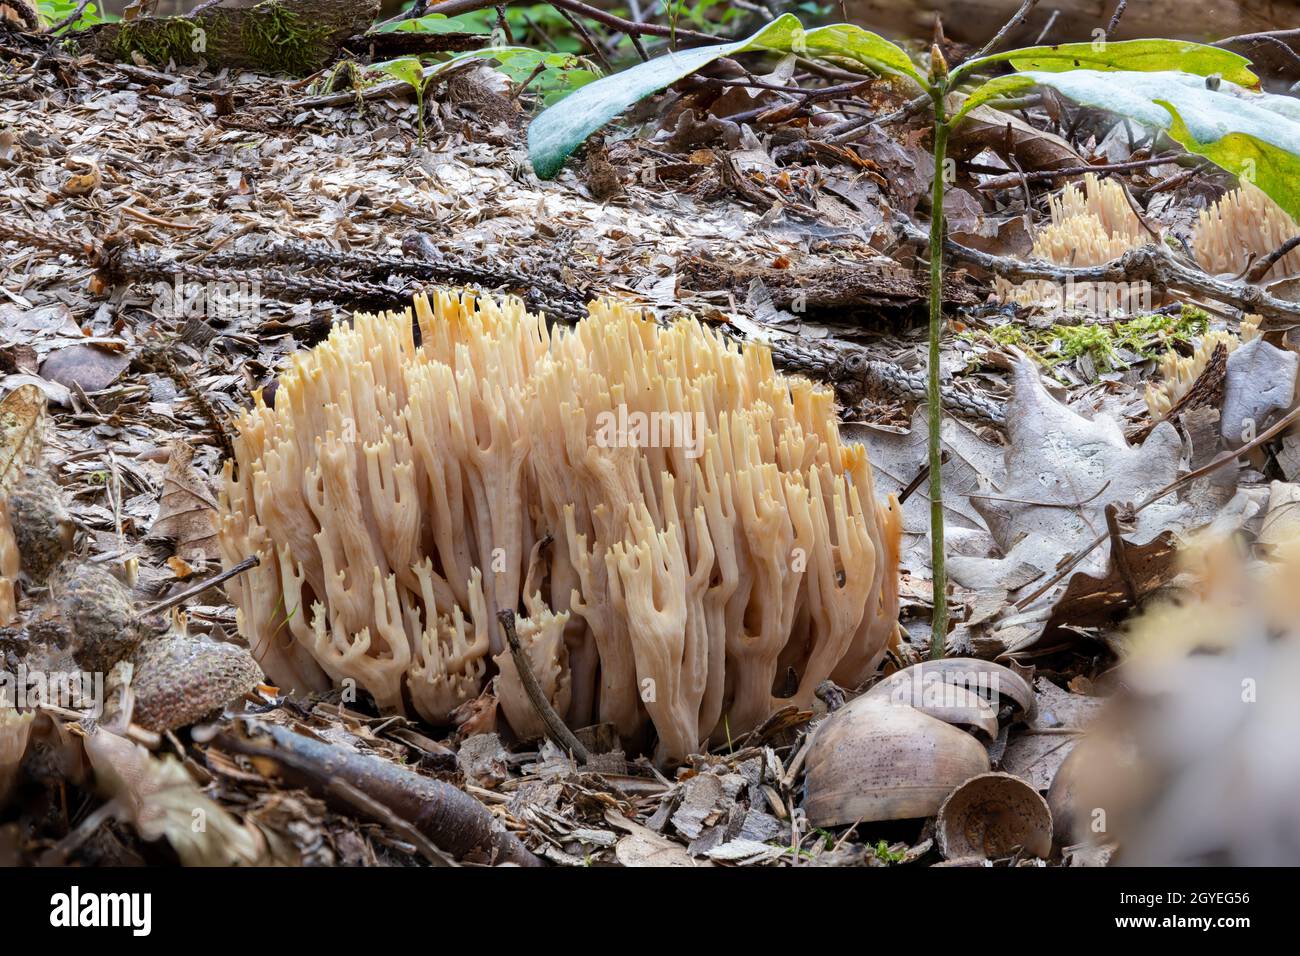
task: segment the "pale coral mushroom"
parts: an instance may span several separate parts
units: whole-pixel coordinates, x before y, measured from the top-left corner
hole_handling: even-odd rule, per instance
[[[897,630],[898,507],[877,504],[864,448],[840,443],[831,391],[776,373],[766,347],[738,346],[693,320],[664,327],[624,304],[598,301],[573,329],[553,329],[513,299],[500,303],[442,292],[414,303],[421,344],[415,345],[411,314],[357,315],[314,350],[293,357],[270,408],[260,398],[241,421],[222,505],[222,547],[229,565],[257,553],[263,563],[230,586],[240,627],[270,677],[288,689],[318,690],[351,678],[387,710],[416,714],[438,724],[481,692],[493,673],[502,713],[516,734],[527,738],[544,732],[496,623],[498,611],[515,611],[523,651],[550,704],[574,727],[609,721],[631,746],[644,746],[653,727],[660,763],[677,763],[716,738],[749,730],[788,700],[806,707],[827,677],[858,683],[874,669]],[[792,672],[797,690],[789,699],[777,695]]]
[[[1229,355],[1241,345],[1258,337],[1261,315],[1249,314],[1242,318],[1238,334],[1223,330],[1211,330],[1199,339],[1191,356],[1184,357],[1174,350],[1168,350],[1158,361],[1159,383],[1147,382],[1144,398],[1153,419],[1165,418],[1178,401],[1186,395],[1205,370],[1219,345],[1223,345]]]
[[[1300,227],[1281,206],[1259,188],[1243,179],[1238,188],[1232,190],[1199,214],[1192,242],[1193,251],[1201,267],[1211,273],[1236,275],[1242,273],[1255,261],[1274,252],[1288,240],[1300,234]],[[1300,251],[1292,251],[1278,260],[1265,275],[1270,280],[1300,274]]]
[[[1082,185],[1071,184],[1050,201],[1050,221],[1035,232],[1031,256],[1053,264],[1070,267],[1100,266],[1153,239],[1135,211],[1123,186],[1111,179],[1101,179],[1089,172],[1083,178]],[[1115,310],[1131,312],[1142,305],[1131,294],[1131,290],[1093,283],[1066,285],[1039,279],[1016,285],[998,277],[994,283],[999,299],[1024,305],[1042,305],[1067,309],[1084,308],[1096,312]]]
[[[17,598],[16,587],[21,568],[21,557],[8,512],[8,502],[0,496],[0,627],[12,625],[17,619]]]

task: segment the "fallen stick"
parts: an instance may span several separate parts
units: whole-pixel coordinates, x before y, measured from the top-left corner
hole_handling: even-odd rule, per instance
[[[234,753],[271,759],[279,764],[288,780],[355,810],[357,802],[342,797],[335,781],[341,781],[412,825],[435,845],[455,858],[495,864],[507,863],[531,867],[544,865],[515,835],[497,827],[497,819],[483,805],[453,785],[415,773],[389,761],[312,739],[282,726],[249,721],[250,730],[268,736],[275,746],[265,747],[255,738],[245,738],[226,731],[213,740],[216,746]]]
[[[1098,266],[1084,267],[1063,267],[1033,259],[1025,261],[1016,258],[989,254],[964,246],[949,239],[943,245],[947,254],[1011,281],[1046,280],[1061,283],[1135,282],[1147,281],[1160,288],[1176,288],[1231,305],[1247,313],[1262,315],[1261,331],[1277,331],[1300,325],[1300,304],[1280,299],[1254,285],[1220,280],[1198,269],[1178,262],[1164,246],[1150,244],[1132,249],[1116,259]],[[911,241],[928,243],[928,233],[904,219],[902,225],[905,236]]]
[[[517,635],[514,612],[507,609],[497,612],[515,665],[526,693],[535,710],[548,729],[548,735],[554,743],[568,751],[578,760],[585,764],[590,758],[587,750],[554,710],[537,680]]]

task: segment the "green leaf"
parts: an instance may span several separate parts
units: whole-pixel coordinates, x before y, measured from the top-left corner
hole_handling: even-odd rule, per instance
[[[1231,172],[1252,181],[1300,223],[1300,100],[1287,96],[1254,92],[1223,80],[1212,89],[1203,78],[1177,72],[1130,73],[1078,70],[1064,73],[1031,71],[1018,76],[1054,88],[1076,103],[1108,110],[1166,132],[1190,151],[1198,153]],[[996,83],[1004,92],[1006,77],[992,81],[972,95],[971,100]]]
[[[487,33],[491,31],[465,20],[457,18],[449,18],[441,14],[431,14],[422,17],[409,19],[381,27],[380,32],[411,32],[437,34],[452,33]]]
[[[1161,100],[1156,102],[1168,110],[1172,120],[1168,133],[1191,152],[1204,156],[1217,165],[1253,183],[1266,193],[1296,221],[1300,223],[1300,156],[1242,131],[1229,133],[1216,140],[1203,142],[1190,130],[1173,104]]]
[[[414,89],[421,90],[424,78],[424,68],[420,60],[414,57],[404,57],[375,64],[371,67],[377,71],[391,76],[405,82]]]
[[[840,57],[855,61],[879,73],[909,77],[924,88],[926,82],[903,49],[877,34],[849,24],[835,24],[807,31],[802,42],[794,47],[794,51],[817,57]]]
[[[535,64],[539,52],[526,47],[507,46],[502,47],[486,47],[457,53],[445,60],[426,65],[414,57],[404,57],[374,64],[366,68],[367,75],[376,72],[383,73],[406,82],[413,87],[423,88],[420,78],[426,81],[466,59],[495,59],[504,64],[516,56],[532,57]],[[568,58],[564,55],[550,55],[556,57],[556,65],[562,65]],[[420,73],[414,72],[418,66]],[[544,57],[549,55],[539,54]]]
[[[993,54],[961,64],[954,72],[955,76],[965,76],[993,62],[1008,62],[1018,71],[1067,72],[1076,70],[1145,72],[1176,71],[1203,76],[1218,74],[1228,82],[1251,87],[1258,86],[1258,79],[1248,68],[1251,61],[1231,51],[1193,42],[1159,39],[1141,39],[1126,41],[1065,44],[1025,48]]]
[[[958,110],[949,117],[949,124],[954,125],[974,109],[995,99],[1014,96],[1024,92],[1038,85],[1037,81],[1022,74],[1012,74],[992,79],[977,88],[965,98]]]
[[[566,159],[587,137],[643,98],[678,81],[721,57],[756,49],[788,51],[805,36],[802,26],[796,16],[785,14],[745,39],[722,44],[671,52],[622,72],[583,86],[570,96],[544,111],[534,119],[529,129],[529,150],[534,169],[539,177],[549,179],[558,173]]]

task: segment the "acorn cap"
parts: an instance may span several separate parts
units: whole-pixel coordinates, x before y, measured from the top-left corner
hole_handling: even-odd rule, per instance
[[[1009,856],[1019,848],[1024,852],[1042,858],[1050,857],[1052,849],[1052,817],[1046,801],[1030,784],[1015,775],[1004,773],[986,773],[968,780],[955,789],[945,800],[939,811],[935,829],[940,850],[948,860],[991,859]]]
[[[135,654],[135,673],[131,684],[135,700],[132,721],[145,729],[160,732],[193,724],[253,689],[264,679],[261,669],[247,650],[235,645],[169,634],[143,642]]]

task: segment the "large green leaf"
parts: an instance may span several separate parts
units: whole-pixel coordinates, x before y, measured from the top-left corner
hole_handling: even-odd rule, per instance
[[[1258,79],[1248,68],[1251,61],[1231,51],[1193,42],[1159,39],[1141,39],[1126,41],[1065,44],[1024,48],[997,53],[961,64],[953,73],[965,76],[993,62],[1008,62],[1018,71],[1069,72],[1076,70],[1149,72],[1176,71],[1204,76],[1217,74],[1229,82],[1251,87],[1258,86]]]
[[[1233,173],[1251,180],[1300,222],[1300,100],[1289,96],[1253,92],[1226,81],[1210,84],[1203,78],[1177,72],[1109,72],[1078,70],[1064,73],[1032,71],[991,81],[968,98],[961,111],[966,113],[975,99],[986,103],[990,86],[998,96],[1034,83],[1051,86],[1076,103],[1108,110],[1166,132],[1190,151],[1200,154]]]
[[[924,87],[925,81],[903,49],[885,38],[856,26],[847,24],[835,24],[807,31],[798,52],[821,58],[841,58],[855,61],[877,72],[908,77]]]
[[[788,50],[805,35],[797,17],[787,13],[745,39],[722,44],[671,52],[622,72],[586,85],[536,117],[529,127],[529,148],[534,169],[541,178],[550,178],[557,174],[568,156],[591,134],[648,95],[674,83],[719,58],[754,49]]]
[[[1213,141],[1200,141],[1188,127],[1174,105],[1164,101],[1157,101],[1171,113],[1170,135],[1190,151],[1204,156],[1219,166],[1251,181],[1267,194],[1296,221],[1300,223],[1300,155],[1246,133],[1233,132]]]
[[[837,58],[855,62],[880,73],[909,77],[917,83],[925,83],[904,50],[882,37],[853,25],[839,24],[804,31],[799,19],[786,13],[746,39],[717,45],[673,52],[585,86],[540,114],[529,128],[529,147],[534,169],[542,179],[556,175],[567,157],[591,134],[643,98],[678,81],[719,58],[755,49],[797,53],[819,58]]]

